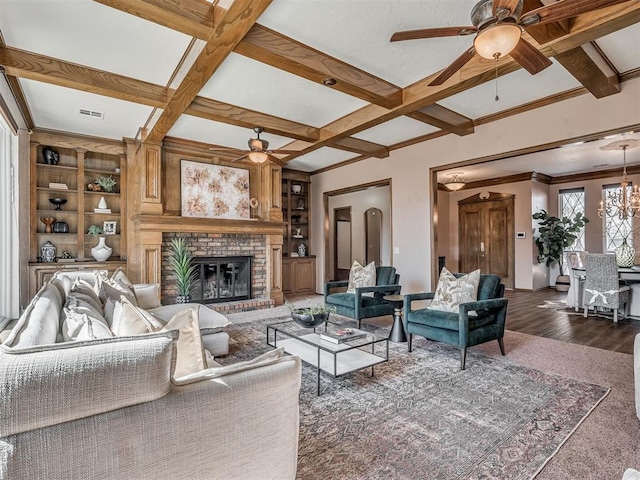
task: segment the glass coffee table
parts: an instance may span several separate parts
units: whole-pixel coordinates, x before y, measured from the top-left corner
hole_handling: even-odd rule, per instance
[[[275,348],[283,346],[287,353],[297,356],[304,362],[316,368],[317,372],[317,394],[320,395],[320,373],[324,372],[335,378],[370,367],[372,377],[374,373],[374,366],[387,361],[389,357],[389,344],[388,335],[382,335],[352,328],[333,322],[327,322],[315,328],[303,328],[292,320],[267,325],[267,344]],[[343,333],[344,338],[331,340],[327,338],[328,334],[335,338],[336,332]],[[352,332],[344,333],[344,329]]]

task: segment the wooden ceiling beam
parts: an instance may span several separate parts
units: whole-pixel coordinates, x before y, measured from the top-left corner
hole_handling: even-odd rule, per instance
[[[457,135],[462,136],[474,133],[474,121],[471,119],[445,107],[434,103],[407,114],[407,116],[440,129]]]
[[[8,74],[18,77],[85,91],[123,100],[130,101],[156,107],[164,107],[167,101],[167,89],[157,85],[128,77],[71,63],[45,56],[24,51],[9,47],[0,48],[0,63]]]
[[[209,37],[205,46],[192,65],[187,74],[177,87],[174,93],[146,138],[149,143],[159,143],[191,104],[199,92],[217,69],[251,28],[259,17],[270,4],[272,0],[235,0],[230,7],[219,21]]]
[[[320,84],[330,78],[335,80],[336,84],[329,87],[363,100],[389,108],[399,106],[402,102],[402,89],[373,75],[256,23],[237,45],[234,52]],[[145,0],[138,2],[127,0],[94,0],[122,11],[171,28],[203,40],[208,39],[212,29],[217,27],[220,18],[224,17],[227,11],[220,7],[211,8],[211,4],[203,0],[189,0],[187,11],[182,11],[182,3],[175,0]]]
[[[552,22],[547,24],[528,27],[525,29],[529,35],[535,39],[540,45],[543,45],[566,35],[570,32],[570,20],[566,19],[562,21]],[[527,12],[538,8],[544,6],[544,3],[540,0],[524,0],[523,8],[523,12]]]
[[[393,109],[385,109],[376,105],[368,105],[327,125],[321,129],[321,140],[297,153],[285,157],[287,162],[300,156],[333,143],[336,139],[352,135],[362,130],[370,128],[402,115],[406,115],[427,105],[433,104],[451,95],[461,92],[495,78],[495,63],[477,55],[443,84],[436,86],[429,85],[439,72],[417,82],[403,90],[404,100],[402,105]],[[575,18],[571,33],[540,50],[547,56],[553,56],[573,49],[580,45],[590,42],[600,37],[639,22],[640,18],[640,2],[630,1],[625,3],[588,13]],[[521,67],[508,56],[498,63],[498,76],[515,71]]]
[[[620,79],[616,73],[611,71],[608,77],[601,68],[582,47],[577,47],[573,49],[556,55],[555,59],[588,90],[597,98],[601,98],[621,92]]]
[[[258,112],[202,97],[196,97],[190,106],[185,110],[185,114],[219,122],[249,128],[259,126],[263,127],[266,133],[271,133],[308,142],[319,140],[319,129],[314,127]]]
[[[256,23],[236,48],[235,52],[314,82],[322,84],[328,79],[333,79],[336,83],[328,87],[372,103],[388,108],[398,107],[402,102],[402,89],[394,85],[355,67]]]
[[[331,146],[335,148],[376,158],[385,158],[389,156],[389,150],[386,146],[352,137],[344,137],[346,138],[341,138],[332,143]]]
[[[191,36],[206,40],[209,36],[214,26],[214,6],[205,0],[138,0],[134,1],[128,0],[93,0],[99,3],[164,26]]]

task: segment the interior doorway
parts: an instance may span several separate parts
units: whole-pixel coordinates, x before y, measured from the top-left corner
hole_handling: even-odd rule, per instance
[[[351,207],[334,208],[334,232],[335,236],[334,241],[334,278],[337,280],[348,280],[351,265],[352,251],[351,211]]]
[[[490,193],[486,195],[478,194],[458,202],[459,208],[459,272],[469,272],[479,268],[482,273],[492,273],[500,276],[506,288],[514,288],[515,263],[514,254],[514,195],[508,194]]]
[[[369,208],[365,213],[365,225],[366,263],[375,262],[375,265],[382,265],[381,259],[382,211],[377,208]]]

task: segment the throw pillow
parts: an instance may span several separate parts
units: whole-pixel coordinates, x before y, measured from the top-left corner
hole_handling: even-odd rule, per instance
[[[165,324],[159,320],[147,311],[136,306],[123,296],[120,302],[115,303],[112,322],[112,330],[115,336],[126,336],[147,333],[160,330]]]
[[[62,335],[64,341],[80,341],[101,339],[108,338],[113,336],[106,323],[103,319],[88,316],[86,313],[78,313],[72,310],[65,309],[65,318],[62,327]]]
[[[197,372],[199,372],[207,368],[207,363],[199,328],[198,316],[196,308],[190,307],[176,314],[160,331],[178,330],[179,336],[176,345],[176,364],[174,372],[174,378],[182,377]]]
[[[376,273],[375,262],[370,263],[364,267],[357,261],[354,261],[350,270],[348,287],[346,293],[355,293],[355,289],[359,287],[367,287],[376,285]],[[373,292],[368,292],[363,295],[373,296]]]
[[[269,351],[251,360],[240,362],[225,366],[212,366],[205,370],[190,374],[177,379],[177,385],[184,385],[210,379],[216,378],[241,372],[252,369],[261,367],[275,363],[284,357],[284,347],[280,347],[274,350]]]
[[[124,271],[123,267],[118,267],[113,273],[109,279],[113,282],[119,282],[133,290],[133,283],[129,279]]]
[[[144,309],[150,309],[157,308],[162,306],[159,299],[160,284],[137,284],[133,286],[138,306]]]
[[[102,307],[102,302],[99,297],[97,289],[92,285],[86,281],[76,277],[72,285],[69,293],[77,292],[90,297],[94,300],[94,302]]]
[[[132,304],[137,305],[137,301],[133,289],[128,287],[120,282],[118,281],[106,281],[102,283],[102,288],[106,298],[105,303],[110,299],[114,300],[119,301],[122,296],[126,297]]]
[[[429,309],[449,312],[458,313],[460,304],[477,300],[477,293],[480,277],[480,269],[476,270],[470,273],[457,278],[444,267],[439,278],[434,297],[431,304],[427,308]]]

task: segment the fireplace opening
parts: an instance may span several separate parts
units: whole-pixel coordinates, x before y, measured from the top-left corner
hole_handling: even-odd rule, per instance
[[[197,257],[192,260],[192,264],[196,266],[196,277],[192,290],[192,301],[200,303],[216,303],[251,299],[251,272],[252,256],[233,256],[231,257]]]

